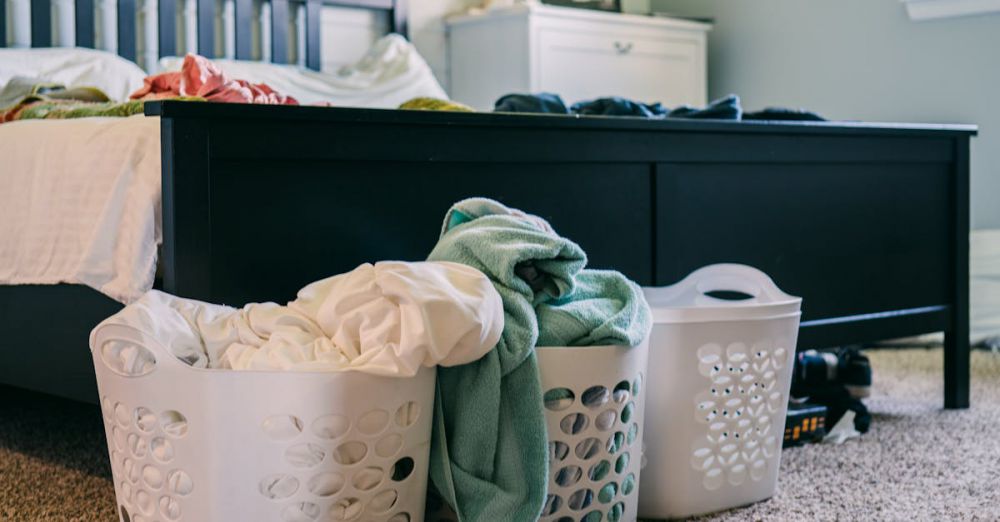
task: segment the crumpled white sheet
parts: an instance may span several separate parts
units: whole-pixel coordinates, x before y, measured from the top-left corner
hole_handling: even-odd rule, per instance
[[[421,366],[455,366],[478,360],[496,345],[503,329],[502,301],[487,277],[469,266],[445,262],[390,262],[362,265],[348,273],[317,281],[300,290],[296,299],[285,306],[272,303],[250,304],[240,309],[175,297],[154,289],[96,327],[90,336],[93,349],[98,330],[107,325],[124,325],[144,332],[181,360],[195,367],[241,370],[332,371],[350,370],[385,376],[414,376]],[[143,364],[130,360],[124,368],[142,368]]]
[[[376,41],[363,57],[355,63],[343,67],[334,74],[309,70],[298,66],[239,60],[217,59],[211,60],[229,76],[257,83],[265,83],[276,91],[294,98],[302,104],[330,103],[334,106],[395,109],[404,102],[416,97],[448,98],[429,66],[413,45],[399,34],[390,34]],[[183,57],[166,57],[159,60],[159,71],[179,71],[183,61]]]

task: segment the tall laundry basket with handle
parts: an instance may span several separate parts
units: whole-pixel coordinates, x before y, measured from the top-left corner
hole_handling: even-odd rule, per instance
[[[308,522],[318,520],[367,520],[391,522],[410,522],[423,520],[431,431],[435,377],[434,368],[421,368],[414,378],[384,377],[355,372],[295,372],[206,370],[193,368],[176,359],[153,336],[129,327],[105,324],[95,332],[92,350],[104,418],[120,522],[170,521]]]
[[[584,521],[622,522],[636,519],[646,394],[645,389],[648,339],[638,346],[536,347],[542,387],[549,444],[549,476],[548,493],[540,522]]]
[[[776,489],[786,412],[799,323],[801,299],[783,293],[765,273],[746,265],[718,264],[699,269],[674,286],[644,289],[655,319],[650,343],[645,461],[639,496],[639,516],[651,518],[681,518],[745,505],[771,497]]]

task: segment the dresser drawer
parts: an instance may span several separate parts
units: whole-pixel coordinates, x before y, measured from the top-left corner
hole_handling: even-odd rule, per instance
[[[560,93],[567,103],[605,96],[620,96],[650,103],[661,102],[668,107],[685,104],[700,105],[705,104],[705,75],[703,35],[682,31],[661,31],[655,36],[624,30],[611,24],[596,24],[577,29],[540,27],[537,31],[538,44],[535,64],[536,90]]]

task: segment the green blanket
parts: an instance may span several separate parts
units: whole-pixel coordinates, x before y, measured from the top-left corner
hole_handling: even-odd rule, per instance
[[[547,442],[541,387],[534,347],[539,344],[562,345],[622,344],[636,346],[649,334],[650,314],[639,287],[617,272],[584,270],[586,255],[578,245],[554,233],[546,221],[506,207],[494,201],[478,198],[458,202],[447,214],[441,238],[428,259],[458,262],[477,268],[490,278],[504,302],[505,328],[497,347],[478,362],[452,368],[439,368],[430,476],[436,489],[463,522],[494,521],[534,521],[539,517],[546,496],[548,467]]]
[[[132,100],[124,102],[113,102],[100,90],[93,87],[83,87],[67,88],[63,85],[32,78],[14,77],[0,91],[0,123],[12,121],[32,119],[60,119],[94,117],[125,117],[143,113],[144,102],[140,100]],[[200,98],[187,98],[191,100],[200,100]]]

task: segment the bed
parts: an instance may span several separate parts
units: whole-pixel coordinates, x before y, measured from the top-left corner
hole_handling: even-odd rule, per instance
[[[305,283],[377,259],[422,260],[434,245],[441,217],[451,202],[466,196],[485,195],[548,218],[561,233],[578,241],[590,255],[591,266],[617,268],[644,285],[671,284],[699,266],[722,261],[752,264],[770,274],[785,291],[804,297],[799,349],[828,347],[941,331],[946,332],[944,406],[958,409],[969,405],[969,143],[976,127],[956,125],[686,121],[615,118],[235,105],[166,101],[146,104],[146,116],[159,118],[162,176],[162,277],[157,286],[176,295],[230,304],[264,300],[286,301]],[[122,305],[79,284],[0,286],[0,319],[6,333],[0,343],[0,382],[93,402],[97,394],[86,342],[89,329]],[[399,9],[399,3],[360,0],[352,3],[378,9]]]

